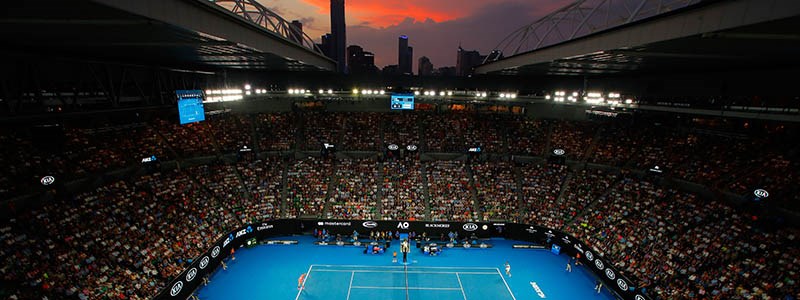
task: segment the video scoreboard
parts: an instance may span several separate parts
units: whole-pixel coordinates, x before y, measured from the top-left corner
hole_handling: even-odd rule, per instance
[[[180,123],[181,124],[193,123],[205,120],[205,113],[203,105],[203,94],[201,90],[178,90],[176,91]]]
[[[391,110],[414,110],[414,94],[392,94],[391,97]]]

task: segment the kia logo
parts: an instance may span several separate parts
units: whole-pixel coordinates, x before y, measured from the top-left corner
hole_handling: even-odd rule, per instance
[[[640,295],[636,295],[635,298],[635,300],[646,300],[644,296]]]
[[[55,179],[53,176],[45,176],[40,179],[41,184],[46,186],[51,184],[54,183]]]
[[[555,149],[554,151],[553,149],[553,154],[554,154],[558,156],[564,155],[565,154],[565,150],[561,149]]]
[[[462,226],[462,228],[466,231],[474,231],[478,229],[478,225],[473,223],[467,223]]]
[[[217,246],[212,250],[211,254],[212,258],[216,258],[219,254],[220,252],[220,248],[221,247]]]
[[[614,280],[615,278],[615,273],[609,268],[605,270],[605,273],[609,279]]]
[[[604,265],[598,258],[596,261],[595,259],[595,264],[597,268],[602,270],[603,268],[604,270]]]
[[[594,258],[592,252],[588,251],[585,252],[585,253],[587,260],[591,261],[595,259]]]
[[[197,269],[195,268],[191,268],[187,273],[186,278],[187,282],[188,282],[192,281],[195,277],[197,273]]]
[[[173,297],[178,295],[182,289],[183,285],[183,281],[179,281],[175,283],[171,289],[170,294]]]
[[[366,221],[362,223],[362,226],[366,228],[374,228],[378,226],[377,222],[371,221]]]
[[[770,195],[769,194],[766,190],[762,189],[758,189],[754,191],[754,195],[759,198],[766,198]]]
[[[618,285],[621,290],[626,291],[628,290],[628,284],[622,279],[618,279],[617,282]],[[638,294],[636,298],[637,299],[639,299]]]
[[[205,269],[207,266],[210,260],[208,256],[204,256],[201,260],[199,264],[200,269]]]

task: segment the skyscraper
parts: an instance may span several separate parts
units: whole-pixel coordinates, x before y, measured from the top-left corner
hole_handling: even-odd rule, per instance
[[[412,74],[412,66],[413,52],[413,48],[408,46],[408,37],[405,35],[401,35],[398,40],[398,68],[400,74]]]
[[[457,76],[466,76],[471,75],[474,67],[481,64],[486,56],[482,56],[478,51],[473,50],[471,51],[465,50],[459,46],[457,54],[457,58],[456,73]]]
[[[363,48],[357,45],[350,45],[347,49],[347,65],[349,74],[373,74],[378,72],[378,70],[374,64],[374,54],[370,52],[364,51]]]
[[[344,73],[346,69],[346,36],[345,13],[345,5],[344,0],[331,0],[331,32],[333,40],[332,54],[337,63],[337,71],[340,73]]]
[[[427,56],[423,56],[419,58],[418,63],[418,75],[421,76],[431,76],[433,72],[434,67],[429,58],[425,57]]]
[[[335,57],[333,51],[333,39],[331,34],[329,33],[325,33],[327,34],[321,36],[321,43],[317,45],[323,53],[326,56],[330,58],[335,60]]]
[[[290,40],[291,40],[298,43],[302,43],[303,37],[303,24],[298,20],[294,20],[290,23],[290,27],[291,31],[289,35]]]

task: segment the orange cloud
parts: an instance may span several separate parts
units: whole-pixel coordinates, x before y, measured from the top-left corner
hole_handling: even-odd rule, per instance
[[[367,24],[373,27],[386,27],[398,24],[407,18],[411,18],[420,22],[430,19],[437,22],[441,22],[455,19],[467,15],[463,8],[456,5],[447,10],[443,8],[437,8],[426,4],[430,1],[422,1],[419,3],[413,3],[416,1],[392,0],[377,1],[363,0],[346,0],[346,13],[350,21],[353,25],[358,24]],[[330,9],[330,4],[329,0],[302,0],[318,8],[320,14],[328,14]]]

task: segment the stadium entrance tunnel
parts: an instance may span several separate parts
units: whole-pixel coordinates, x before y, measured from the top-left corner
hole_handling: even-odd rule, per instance
[[[356,231],[362,234],[372,231],[398,231],[402,234],[413,232],[426,232],[432,236],[457,231],[461,237],[474,235],[480,238],[502,237],[507,239],[531,242],[543,245],[549,249],[554,246],[567,255],[574,256],[579,253],[581,262],[612,291],[619,297],[626,300],[648,300],[652,298],[637,291],[637,284],[619,272],[612,262],[606,260],[581,241],[566,233],[537,225],[497,222],[446,222],[400,221],[344,220],[321,219],[317,220],[283,219],[245,225],[222,236],[208,249],[194,259],[190,265],[178,276],[172,279],[165,289],[161,291],[155,299],[160,300],[168,300],[187,299],[202,283],[202,278],[212,274],[226,257],[230,256],[231,250],[238,248],[255,239],[260,240],[272,237],[303,234],[316,229],[324,229],[332,235],[339,234],[346,236]]]

